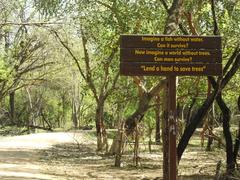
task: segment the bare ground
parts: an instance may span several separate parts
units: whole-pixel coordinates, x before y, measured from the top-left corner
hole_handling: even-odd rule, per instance
[[[113,167],[114,157],[110,157],[100,153],[96,153],[95,148],[96,147],[95,140],[88,132],[84,131],[76,133],[41,133],[21,136],[5,137],[0,139],[0,179],[18,180],[19,179],[29,179],[38,180],[42,179],[46,180],[51,179],[63,180],[68,179],[138,179],[161,179],[162,175],[162,155],[160,146],[152,147],[155,149],[154,153],[148,153],[148,147],[144,145],[141,147],[140,162],[140,166],[137,168],[133,166],[132,157],[132,152],[126,153],[123,158],[123,166],[120,168]],[[194,142],[184,155],[179,167],[179,171],[180,179],[186,180],[191,179],[202,180],[213,179],[215,172],[216,165],[219,160],[224,160],[224,152],[220,150],[217,150],[213,152],[207,152],[195,145],[196,139]]]

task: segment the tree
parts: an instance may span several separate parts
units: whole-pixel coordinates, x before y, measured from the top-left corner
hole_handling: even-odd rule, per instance
[[[193,115],[190,120],[190,124],[186,127],[183,135],[179,143],[178,148],[178,157],[179,161],[180,161],[182,154],[189,140],[197,126],[201,121],[206,114],[207,112],[216,97],[216,99],[222,111],[223,115],[223,122],[224,134],[226,141],[227,164],[227,171],[231,173],[234,169],[233,150],[232,139],[229,127],[230,113],[229,109],[228,108],[224,102],[221,95],[224,88],[238,70],[240,66],[238,65],[240,64],[239,59],[239,47],[237,46],[226,64],[223,70],[223,75],[224,75],[222,79],[220,77],[216,82],[213,77],[208,77],[209,81],[210,81],[214,88],[214,90],[204,102],[197,112],[196,115]],[[214,30],[214,34],[215,34],[219,33],[218,26],[215,14],[215,6],[213,1],[212,0],[211,6],[213,16]]]
[[[2,20],[0,23],[0,31],[2,36],[0,56],[2,69],[0,87],[0,102],[2,103],[9,94],[9,116],[12,125],[19,125],[34,126],[34,118],[30,118],[31,120],[27,123],[19,121],[19,114],[23,114],[16,111],[16,94],[17,90],[21,90],[23,88],[29,89],[30,86],[37,85],[44,82],[44,77],[49,73],[49,69],[54,63],[51,58],[52,54],[47,50],[49,49],[47,36],[42,28],[43,24],[36,22],[32,23],[36,18],[36,11],[32,9],[27,5],[28,1],[7,1],[3,4],[3,10],[0,14]],[[30,91],[24,91],[30,98]],[[29,103],[30,107],[33,103]]]
[[[139,14],[143,14],[146,16],[144,11],[137,10],[137,7],[143,7],[149,4],[146,2],[137,4],[130,2],[124,2],[106,3],[103,1],[86,1],[79,3],[77,3],[78,7],[77,11],[79,12],[77,19],[80,21],[79,29],[83,50],[83,57],[84,63],[79,63],[81,62],[68,45],[64,41],[57,31],[52,31],[61,43],[73,58],[78,68],[81,75],[87,83],[93,94],[97,105],[95,118],[98,140],[98,149],[101,150],[106,143],[106,133],[104,129],[103,111],[105,101],[112,92],[113,91],[118,79],[118,70],[113,66],[117,65],[112,60],[116,60],[118,49],[118,42],[119,34],[130,31],[137,31],[142,20],[138,19],[136,24],[131,18],[126,19],[126,15],[124,13],[128,12],[130,7],[138,12],[130,11],[134,17],[138,18]],[[96,81],[94,77],[102,77],[102,81]],[[97,70],[92,71],[94,66],[99,66]],[[113,16],[114,18],[110,21],[108,16]],[[94,50],[90,49],[94,46]],[[93,59],[96,59],[95,64]],[[95,13],[99,11],[98,15]],[[153,7],[151,3],[151,8]]]

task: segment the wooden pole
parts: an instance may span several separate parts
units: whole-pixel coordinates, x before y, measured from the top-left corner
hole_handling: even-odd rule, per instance
[[[176,140],[176,76],[169,76],[168,79],[168,112],[169,130],[169,180],[176,180],[177,178],[177,159]]]

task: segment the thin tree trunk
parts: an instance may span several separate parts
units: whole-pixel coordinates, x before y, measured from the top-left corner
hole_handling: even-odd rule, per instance
[[[160,105],[160,96],[158,96],[160,95],[156,96],[156,100],[155,115],[156,123],[155,136],[155,140],[156,144],[160,144],[161,143],[160,139],[161,141],[160,130],[160,123],[161,125],[160,121],[161,123],[160,110],[161,106]]]
[[[233,144],[232,137],[230,129],[230,123],[231,113],[229,109],[226,104],[222,98],[222,94],[220,93],[217,97],[216,99],[219,106],[222,112],[223,118],[223,131],[226,143],[226,147],[227,163],[227,174],[232,174],[235,168],[234,156],[233,151]]]
[[[194,97],[193,99],[192,97],[192,101],[189,108],[188,109],[186,120],[186,125],[187,127],[190,122],[190,118],[192,114],[192,109],[194,106],[196,102],[196,97]]]
[[[100,151],[104,149],[105,147],[105,151],[108,152],[108,148],[107,135],[104,123],[104,119],[103,115],[104,111],[104,101],[100,99],[98,102],[96,109],[96,114],[95,121],[96,125],[97,141],[97,150]]]
[[[29,104],[29,108],[30,106],[29,112],[30,116],[28,118],[28,128],[27,126],[28,130],[28,133],[33,133],[35,132],[35,128],[32,127],[34,127],[36,123],[35,122],[33,109],[33,105],[31,96],[30,92],[28,88],[26,88],[27,94],[28,94]]]
[[[235,140],[234,153],[234,161],[236,162],[239,151],[240,145],[240,122],[239,120],[238,128],[238,132]],[[240,112],[240,96],[239,94],[238,101],[238,109]]]
[[[235,141],[234,150],[233,152],[234,156],[234,162],[237,162],[237,157],[239,152],[240,144],[240,122],[239,120],[238,131]]]
[[[153,98],[147,93],[143,93],[141,97],[140,98],[137,110],[130,116],[127,119],[125,123],[125,126],[127,135],[131,134],[134,130],[138,122],[139,123],[141,121],[146,111],[148,110],[150,101]]]
[[[113,144],[112,148],[114,148],[111,151],[111,153],[116,152],[115,161],[115,167],[120,167],[121,165],[121,160],[123,148],[125,140],[124,129],[124,122],[121,122],[120,126],[118,131],[117,138],[115,138]]]
[[[72,100],[72,120],[74,129],[77,129],[78,127],[78,122],[77,109],[75,99],[77,97],[73,97]]]
[[[181,158],[184,151],[187,146],[189,141],[198,125],[202,120],[206,114],[207,114],[208,110],[212,104],[218,92],[218,89],[215,89],[211,94],[205,101],[201,107],[200,107],[195,115],[190,118],[190,124],[187,126],[186,127],[182,136],[179,142],[177,149],[178,156],[178,160],[179,162]]]
[[[102,126],[103,138],[103,144],[105,147],[105,152],[107,153],[109,148],[108,141],[107,133],[104,121],[103,114],[102,115],[101,121],[103,122],[101,122]]]
[[[78,97],[79,99],[78,94],[79,96],[78,92],[79,93],[77,89],[78,88],[77,85],[78,82],[76,76],[76,74],[73,70],[72,74],[72,78],[74,82],[72,86],[72,116],[73,128],[76,129],[78,128],[78,105],[79,107],[78,99],[79,101]]]
[[[135,132],[134,133],[135,137],[134,148],[134,162],[136,167],[140,166],[139,165],[139,130],[138,123],[135,128]]]
[[[204,102],[195,115],[191,117],[191,121],[188,127],[186,128],[185,129],[182,137],[179,142],[177,149],[178,157],[178,161],[180,161],[181,157],[187,146],[189,141],[198,125],[202,120],[208,111],[208,110],[212,104],[215,98],[224,88],[235,74],[239,68],[240,66],[240,54],[238,54],[233,57],[235,60],[232,64],[231,69],[229,70],[221,81],[221,83],[219,80],[219,83],[215,82],[214,78],[210,76],[208,78],[211,82],[211,84],[215,83],[214,90],[215,91],[212,91],[210,95]],[[231,60],[230,58],[229,62]]]
[[[59,127],[61,127],[61,125],[65,124],[66,118],[66,98],[65,94],[62,94],[61,97],[62,105],[61,109],[62,107],[62,115],[61,120],[59,124]]]
[[[208,118],[207,116],[208,120],[208,140],[207,144],[206,151],[211,151],[211,146],[213,142],[213,135],[212,137],[213,132],[212,134],[213,128],[213,117],[211,117],[208,113]]]
[[[227,174],[231,174],[234,172],[235,168],[234,153],[232,137],[230,129],[230,125],[231,113],[229,109],[224,101],[222,97],[222,93],[220,91],[218,95],[216,98],[218,104],[222,112],[223,118],[223,131],[225,139],[226,145],[227,172]],[[234,62],[232,67],[231,70],[230,70],[222,81],[223,83],[226,78],[227,77],[229,81],[230,79],[234,73],[238,68],[240,65],[240,56],[239,54],[236,58],[236,61]],[[210,79],[212,86],[215,88],[213,89],[217,89],[217,84],[214,79],[209,77],[209,81]],[[234,68],[234,72],[233,70]],[[226,85],[226,82],[225,83]]]
[[[139,123],[143,118],[145,113],[148,109],[149,108],[149,104],[151,100],[165,85],[165,80],[161,80],[154,88],[152,88],[150,92],[146,92],[138,86],[140,90],[139,91],[139,99],[138,106],[135,112],[131,115],[125,120],[124,129],[124,136],[123,141],[118,141],[118,135],[115,139],[112,145],[113,146],[117,140],[118,143],[119,142],[123,143],[118,145],[118,147],[123,147],[123,144],[128,135],[132,134],[138,122]],[[116,155],[119,156],[115,158],[121,158],[121,156]],[[121,134],[119,131],[118,134]],[[138,82],[137,84],[139,85]],[[116,166],[116,161],[115,164]],[[122,154],[122,151],[121,152]],[[120,159],[119,160],[120,162]]]
[[[48,129],[52,129],[52,124],[51,126],[50,122],[48,122],[44,114],[44,112],[43,107],[40,111],[40,114],[42,118],[42,121],[45,122],[44,125],[46,123],[48,127]]]
[[[207,151],[211,151],[211,146],[213,142],[213,138],[211,134],[213,130],[213,118],[210,114],[209,112],[207,116],[208,121],[207,119],[208,123],[208,135],[209,133],[208,140],[206,150]],[[211,84],[210,80],[208,80],[208,85],[207,96],[208,98],[211,92],[212,87]],[[213,106],[214,106],[214,102],[212,105],[212,111],[214,111]]]
[[[152,153],[152,146],[151,148],[152,144],[152,134],[153,128],[149,127],[148,128],[148,135],[149,141],[148,142],[149,152]]]
[[[15,117],[16,119],[15,106],[15,91],[13,91],[9,93],[9,101],[10,115],[10,120],[12,125],[16,124],[16,120]]]
[[[184,127],[185,127],[187,123],[185,117],[184,113],[186,104],[184,104],[181,110],[181,121],[180,119],[181,126],[177,127],[179,128],[178,132],[179,130],[179,138],[181,138],[183,134]]]

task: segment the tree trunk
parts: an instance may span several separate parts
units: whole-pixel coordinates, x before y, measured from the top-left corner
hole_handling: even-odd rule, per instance
[[[130,116],[127,119],[125,123],[126,133],[127,135],[131,134],[134,130],[138,122],[139,123],[141,121],[146,111],[148,110],[150,101],[153,98],[147,93],[143,93],[142,96],[141,96],[139,101],[137,110]]]
[[[72,116],[73,128],[76,129],[78,128],[78,116],[79,100],[79,95],[80,91],[79,93],[78,82],[76,77],[76,73],[74,72],[72,72],[72,78],[74,82],[72,88]],[[62,100],[63,102],[63,99]]]
[[[9,103],[10,113],[10,117],[11,125],[15,125],[16,124],[16,120],[15,117],[16,119],[15,106],[15,91],[13,91],[9,93]]]
[[[33,127],[37,124],[35,123],[34,110],[32,100],[30,92],[28,88],[26,88],[27,94],[28,94],[29,104],[29,108],[30,106],[29,111],[29,116],[27,121],[28,121],[27,123],[28,133],[35,133],[35,128]]]
[[[237,162],[237,157],[239,152],[240,142],[240,122],[239,120],[238,131],[237,136],[236,136],[234,148],[233,155],[234,153],[234,162]]]
[[[218,88],[216,88],[211,94],[204,102],[202,106],[198,109],[197,113],[190,118],[190,122],[188,126],[187,125],[182,136],[179,142],[177,149],[178,158],[178,162],[180,161],[183,153],[188,144],[189,141],[198,125],[202,120],[207,113],[209,108],[210,108],[218,92]]]
[[[232,58],[232,59],[230,58],[228,62],[232,60],[233,59],[235,59],[235,60],[232,64],[231,68],[226,74],[219,84],[217,83],[213,77],[209,76],[208,78],[211,82],[214,88],[214,90],[210,95],[204,102],[197,112],[191,119],[191,121],[188,127],[186,128],[185,129],[182,137],[179,142],[177,149],[178,157],[178,161],[180,161],[183,153],[187,146],[189,141],[198,125],[206,114],[209,108],[213,102],[218,93],[221,92],[235,74],[239,69],[240,65],[240,54],[236,53]]]
[[[161,140],[160,131],[160,124],[161,120],[160,113],[160,99],[159,95],[157,96],[156,97],[156,102],[155,113],[156,123],[155,136],[155,140],[156,144],[160,144],[161,143],[160,138]]]
[[[222,112],[223,118],[223,131],[226,143],[226,147],[227,163],[227,174],[232,174],[235,168],[234,156],[233,151],[233,144],[232,137],[230,129],[230,124],[229,124],[231,116],[231,112],[230,111],[226,104],[222,98],[222,94],[220,92],[216,99],[219,106]]]
[[[213,130],[213,116],[211,116],[210,111],[207,116],[208,126],[208,140],[207,144],[206,151],[211,151],[211,146],[213,142],[212,132]],[[211,92],[212,87],[211,84],[210,80],[208,80],[208,85],[207,96],[208,98]],[[212,112],[214,111],[214,107],[213,109],[214,104],[213,102],[212,107]]]
[[[240,111],[240,94],[238,98],[238,104],[237,102],[238,106],[238,110]]]
[[[46,123],[48,127],[48,129],[52,129],[52,126],[50,122],[49,123],[44,114],[44,111],[42,107],[40,110],[40,114],[42,118],[42,120],[44,123],[45,124]]]
[[[121,157],[123,155],[118,153],[122,153],[124,144],[126,137],[127,136],[133,133],[135,128],[140,121],[141,121],[143,117],[145,112],[148,110],[150,101],[151,100],[153,96],[147,93],[143,93],[139,98],[138,109],[137,107],[136,111],[125,120],[124,128],[122,128],[118,130],[118,134],[114,140],[114,141],[111,148],[111,154],[116,153],[115,163],[115,167],[116,166],[120,167]],[[114,144],[118,144],[116,146],[118,147],[114,148],[112,147],[116,145]],[[126,136],[122,135],[125,134]],[[125,130],[124,131],[124,132],[121,131]],[[121,130],[122,129],[124,130]]]
[[[192,101],[189,108],[188,109],[186,120],[186,125],[187,127],[190,122],[190,118],[192,114],[192,110],[196,102],[196,97],[195,97],[191,99],[193,100]]]
[[[113,146],[115,142],[121,142],[122,144],[117,145],[121,148],[122,148],[126,138],[128,135],[132,134],[138,122],[139,123],[143,118],[145,113],[148,109],[149,108],[149,104],[151,100],[161,89],[161,88],[165,86],[165,80],[161,80],[156,86],[152,88],[150,92],[148,93],[143,90],[143,92],[141,91],[139,98],[137,110],[125,120],[124,128],[124,133],[125,135],[122,141],[118,141],[118,135],[115,139],[112,145]],[[118,134],[121,134],[121,132],[118,132]],[[117,157],[120,158],[122,157],[120,156]],[[121,159],[119,159],[120,162]],[[116,166],[116,163],[115,164]]]
[[[126,137],[125,139],[126,136],[124,136],[124,122],[121,122],[116,138],[115,138],[111,148],[111,153],[113,156],[113,153],[116,154],[115,159],[115,167],[120,167],[121,165],[121,161],[122,153],[125,141]]]
[[[220,108],[222,112],[223,120],[223,131],[226,143],[226,147],[227,165],[227,174],[231,174],[234,172],[235,168],[234,153],[232,137],[230,129],[230,125],[231,113],[229,109],[226,104],[222,98],[222,94],[220,91],[218,95],[216,98],[218,105]],[[225,77],[222,81],[223,84],[224,80],[226,85],[228,79],[229,81],[230,79],[234,74],[240,65],[240,57],[239,54],[236,58],[236,60],[233,64],[232,68],[231,69],[225,76]],[[211,82],[211,83],[215,90],[218,89],[216,88],[217,84],[214,79],[209,77],[209,79]],[[227,81],[226,79],[227,76]]]
[[[134,142],[134,157],[133,161],[134,161],[136,167],[140,166],[139,165],[139,128],[138,123],[135,128],[134,137],[135,141]]]
[[[208,140],[207,144],[206,151],[211,151],[211,146],[213,142],[214,138],[213,140],[213,124],[214,126],[213,121],[213,116],[209,115],[211,114],[209,113],[207,118],[208,118],[207,122],[208,120]]]
[[[181,109],[181,111],[180,115],[181,113],[180,118],[181,116],[180,120],[179,124],[180,124],[178,127],[179,139],[182,137],[184,128],[185,127],[187,123],[185,117],[185,108],[186,104],[185,103]]]
[[[61,97],[62,105],[62,114],[61,121],[59,125],[60,128],[62,124],[63,125],[64,125],[66,121],[66,95],[64,94],[63,93]]]
[[[240,144],[240,122],[239,120],[238,128],[238,132],[235,140],[234,153],[234,161],[236,162],[237,157],[239,152]],[[239,95],[238,102],[238,108],[240,112],[240,97]]]
[[[77,109],[76,105],[77,107],[75,100],[76,97],[73,97],[72,100],[72,120],[74,129],[77,129],[78,127],[78,120]]]
[[[117,111],[116,109],[117,120],[115,122],[114,127],[118,129],[111,145],[111,147],[109,151],[109,155],[116,155],[118,154],[120,159],[121,159],[121,155],[119,153],[123,150],[119,150],[120,147],[119,146],[123,144],[122,143],[126,142],[120,137],[123,136],[124,126],[124,122],[122,120],[122,115],[123,109],[121,105],[122,104],[117,104]],[[116,167],[120,167],[120,162],[116,164],[116,161],[115,164]]]
[[[148,128],[148,134],[149,142],[148,140],[149,153],[152,153],[152,146],[151,148],[152,144],[152,134],[153,128],[149,127]]]
[[[105,147],[105,151],[108,152],[108,148],[107,135],[106,130],[104,124],[104,115],[103,117],[104,111],[104,99],[103,101],[100,97],[99,100],[97,104],[96,110],[96,114],[95,121],[96,125],[97,141],[97,149],[98,151],[102,151]]]

